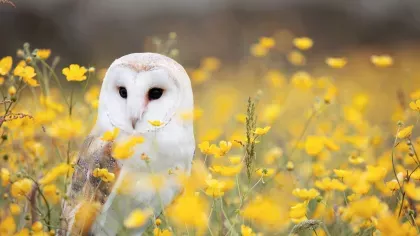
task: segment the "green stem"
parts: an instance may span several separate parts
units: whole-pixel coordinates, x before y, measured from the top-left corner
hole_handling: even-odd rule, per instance
[[[64,90],[56,74],[53,70],[45,61],[41,60],[41,63],[49,70],[52,75],[52,76],[56,82],[60,90],[60,94],[61,94],[64,100],[68,107],[70,107],[70,105],[64,93]]]
[[[223,199],[221,196],[220,200],[220,204],[221,210],[223,214],[223,215],[228,223],[229,224],[229,228],[232,228],[232,225],[229,219],[229,218],[225,212],[223,206]],[[222,224],[223,226],[223,221]]]
[[[213,235],[212,231],[210,227],[212,214],[213,212],[215,201],[213,198],[213,202],[209,215],[208,220],[208,224],[207,224],[210,235],[213,236]]]

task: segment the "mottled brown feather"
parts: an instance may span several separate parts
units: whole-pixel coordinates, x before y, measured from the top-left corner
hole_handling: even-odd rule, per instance
[[[76,214],[85,209],[79,209],[83,206],[86,206],[86,202],[90,204],[99,203],[100,207],[97,211],[95,215],[100,211],[102,206],[106,201],[112,190],[113,183],[107,183],[92,175],[95,168],[106,168],[110,172],[115,174],[115,178],[117,178],[120,170],[120,167],[115,159],[111,155],[112,142],[106,142],[97,137],[89,136],[84,142],[81,148],[69,188],[67,195],[68,197],[63,206],[62,217],[63,220],[62,225],[63,230],[59,235],[64,235],[68,234],[73,235],[88,235],[90,229],[94,220],[87,222],[75,222]]]

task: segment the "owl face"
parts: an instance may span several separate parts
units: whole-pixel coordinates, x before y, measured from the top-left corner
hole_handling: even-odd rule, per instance
[[[172,59],[162,55],[153,53],[134,53],[123,56],[114,61],[109,68],[105,76],[100,93],[97,122],[91,133],[93,135],[102,135],[104,131],[109,131],[114,128],[118,128],[123,132],[130,135],[140,135],[150,131],[163,130],[170,130],[174,127],[185,127],[192,135],[193,129],[192,120],[186,120],[179,118],[177,114],[186,112],[189,113],[193,111],[193,96],[190,79],[182,66]],[[162,122],[162,126],[156,127],[153,126],[148,122],[156,120]]]
[[[127,133],[142,133],[154,129],[148,121],[157,120],[163,122],[163,126],[170,121],[173,116],[180,101],[180,89],[179,84],[165,68],[158,67],[148,70],[138,71],[130,67],[123,65],[111,67],[107,74],[101,91],[100,100],[100,113],[106,114],[106,117],[111,125],[118,128]]]

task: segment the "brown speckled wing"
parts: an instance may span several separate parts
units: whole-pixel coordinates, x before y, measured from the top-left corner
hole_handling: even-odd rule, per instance
[[[92,175],[95,168],[106,168],[110,172],[115,174],[115,178],[117,178],[120,170],[120,167],[116,161],[111,155],[111,151],[112,143],[103,141],[99,138],[90,136],[84,142],[79,153],[78,159],[75,165],[75,170],[67,193],[68,199],[63,203],[62,220],[63,218],[61,235],[88,235],[90,228],[94,222],[95,217],[101,210],[102,206],[106,201],[112,190],[113,183],[107,183]]]

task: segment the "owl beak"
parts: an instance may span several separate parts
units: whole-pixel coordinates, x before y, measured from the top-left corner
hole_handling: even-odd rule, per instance
[[[139,119],[137,118],[131,118],[131,121],[133,130],[135,130],[135,127]]]

